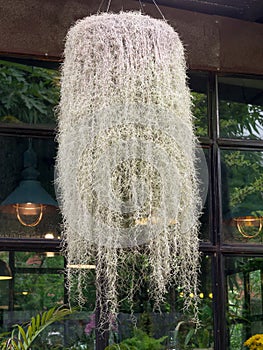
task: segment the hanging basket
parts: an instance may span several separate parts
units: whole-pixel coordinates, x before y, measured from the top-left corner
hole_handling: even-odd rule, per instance
[[[198,221],[200,205],[195,166],[195,149],[196,141],[193,131],[190,94],[186,82],[184,50],[178,35],[165,21],[154,19],[136,12],[114,14],[105,13],[84,18],[69,30],[66,41],[61,83],[61,97],[59,113],[58,184],[60,191],[61,207],[64,220],[64,244],[69,266],[96,264],[97,291],[102,323],[115,316],[118,310],[120,292],[132,300],[137,287],[147,278],[149,285],[149,293],[157,308],[161,305],[169,286],[174,283],[183,292],[185,307],[194,306],[196,311],[199,258]],[[78,269],[68,268],[69,291],[78,277],[77,299],[85,304],[84,286],[88,269]],[[141,267],[139,280],[133,280],[136,263],[141,257],[144,262]],[[129,279],[123,272],[126,268],[129,274]]]

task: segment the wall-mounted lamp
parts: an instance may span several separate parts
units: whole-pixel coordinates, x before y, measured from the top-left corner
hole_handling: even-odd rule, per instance
[[[241,235],[246,238],[254,238],[258,236],[261,232],[263,227],[263,219],[262,217],[248,216],[244,216],[242,217],[234,218],[234,220],[236,224],[238,230]]]
[[[2,260],[0,260],[0,280],[8,280],[12,279],[12,275],[11,270],[7,263]]]
[[[55,210],[58,206],[57,202],[50,196],[37,179],[39,175],[39,171],[37,169],[37,157],[32,147],[32,143],[30,139],[28,148],[24,154],[24,169],[22,172],[22,179],[17,187],[1,204],[1,210],[4,212],[14,214],[23,226],[34,227],[40,223],[46,210]]]

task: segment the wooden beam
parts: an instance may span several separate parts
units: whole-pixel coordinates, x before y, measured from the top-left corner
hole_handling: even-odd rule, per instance
[[[263,25],[224,17],[208,15],[164,6],[160,6],[160,9],[167,20],[178,32],[185,45],[188,65],[190,69],[255,74],[263,74],[262,62],[263,58]],[[5,0],[0,0],[0,57],[14,57],[37,60],[47,60],[57,62],[62,60],[64,42],[67,31],[74,23],[78,19],[98,12],[99,0],[13,0],[9,2]],[[122,10],[141,10],[140,1],[130,0],[112,0],[110,9],[113,13]],[[153,4],[143,3],[143,12],[157,18],[161,18],[159,11]],[[108,1],[104,1],[103,11]]]

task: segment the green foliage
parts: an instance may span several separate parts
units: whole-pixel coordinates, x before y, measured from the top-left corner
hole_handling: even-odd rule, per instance
[[[204,304],[200,310],[200,312],[201,328],[197,329],[195,333],[194,327],[191,329],[192,333],[191,340],[192,346],[202,348],[206,348],[210,346],[213,339],[213,318],[212,305],[212,301],[208,300],[206,304]]]
[[[46,310],[53,307],[55,305],[61,305],[64,301],[64,275],[59,271],[63,271],[64,265],[64,260],[63,256],[56,256],[48,259],[45,254],[41,254],[24,252],[15,252],[15,261],[16,267],[21,268],[19,269],[28,268],[32,269],[27,272],[16,272],[14,283],[15,294],[14,295],[14,302],[19,306],[19,310]],[[46,269],[46,273],[41,273],[41,269]],[[24,295],[22,291],[28,292]]]
[[[139,329],[134,329],[134,333],[133,337],[123,340],[121,343],[117,344],[110,345],[104,350],[160,350],[165,349],[165,347],[162,343],[166,340],[167,337],[165,336],[158,339],[151,337],[141,330]]]
[[[207,108],[207,96],[204,94],[195,92],[191,92],[192,99],[193,105],[192,109],[194,117],[194,122],[196,135],[201,136],[207,136],[208,134],[208,129]]]
[[[141,315],[139,319],[139,321],[138,325],[140,329],[141,330],[147,334],[151,336],[152,336],[153,332],[153,325],[152,320],[150,316],[150,313],[146,311],[144,311]]]
[[[199,311],[199,318],[200,324],[197,328],[197,325],[191,321],[191,313],[188,317],[184,313],[184,320],[180,321],[177,325],[175,329],[174,334],[177,343],[180,350],[191,350],[194,348],[209,348],[213,343],[213,318],[212,299],[208,298],[200,300]],[[190,319],[188,318],[190,315]]]
[[[243,340],[247,339],[249,330],[254,316],[261,307],[262,299],[262,285],[261,272],[263,268],[263,259],[259,257],[240,257],[234,259],[228,258],[228,270],[230,273],[227,277],[227,293],[228,305],[227,320],[229,332],[230,346],[231,350],[240,350],[240,345]],[[247,287],[251,294],[250,294],[248,300],[246,292]],[[258,331],[260,331],[260,323],[259,325]]]
[[[37,317],[32,317],[30,322],[25,328],[20,325],[14,325],[14,329],[11,333],[11,336],[6,339],[2,340],[0,347],[1,350],[6,350],[10,349],[15,350],[29,350],[32,344],[41,333],[50,325],[55,322],[60,321],[73,312],[69,309],[65,308],[56,308],[54,307],[46,311],[41,314],[37,314]]]
[[[221,100],[219,105],[220,117],[220,124],[221,136],[228,137],[238,137],[245,138],[245,135],[249,136],[250,140],[251,138],[258,139],[259,137],[259,128],[263,126],[263,115],[261,106],[253,105],[249,105],[244,103],[225,101]]]
[[[259,139],[260,137],[260,133],[263,127],[263,113],[262,106],[224,100],[220,100],[219,103],[220,129],[220,137]],[[196,135],[199,136],[208,136],[207,104],[207,96],[204,94],[195,92],[191,92],[193,104],[192,112],[193,111]]]
[[[233,212],[234,216],[243,216],[239,213],[250,213],[257,216],[256,213],[261,207],[262,198],[261,193],[263,185],[262,160],[262,152],[229,151],[224,151],[222,154],[222,158],[227,168],[227,181],[229,189],[230,200],[229,201],[229,205]]]
[[[17,274],[15,282],[15,287],[17,291],[25,291],[29,294],[24,295],[20,292],[15,295],[15,302],[19,305],[21,310],[45,310],[52,307],[54,305],[63,303],[64,295],[64,276],[58,273],[32,274],[25,273],[23,274]]]
[[[59,95],[59,75],[58,71],[36,67],[32,67],[0,60],[0,82],[1,86],[0,93],[0,122],[8,122],[6,123],[20,122],[33,124],[40,123],[55,123],[54,108],[58,103]]]

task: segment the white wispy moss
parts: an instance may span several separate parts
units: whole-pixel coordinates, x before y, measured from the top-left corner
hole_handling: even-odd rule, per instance
[[[174,283],[185,293],[185,307],[196,304],[197,296],[199,256],[198,247],[198,220],[200,204],[195,169],[195,139],[193,131],[190,94],[186,82],[184,50],[178,35],[165,21],[154,19],[136,12],[114,14],[106,13],[91,16],[79,21],[69,30],[66,41],[64,63],[62,68],[61,95],[59,115],[58,183],[61,195],[61,207],[64,220],[64,247],[69,264],[96,264],[98,303],[101,309],[101,325],[118,313],[119,295],[125,294],[131,300],[135,291],[146,277],[150,284],[149,293],[158,308],[163,301],[168,287]],[[77,297],[79,302],[85,303],[84,288],[88,270],[68,268],[69,291],[78,279]],[[134,280],[136,260],[143,257],[139,279]],[[130,276],[125,276],[127,270]]]

